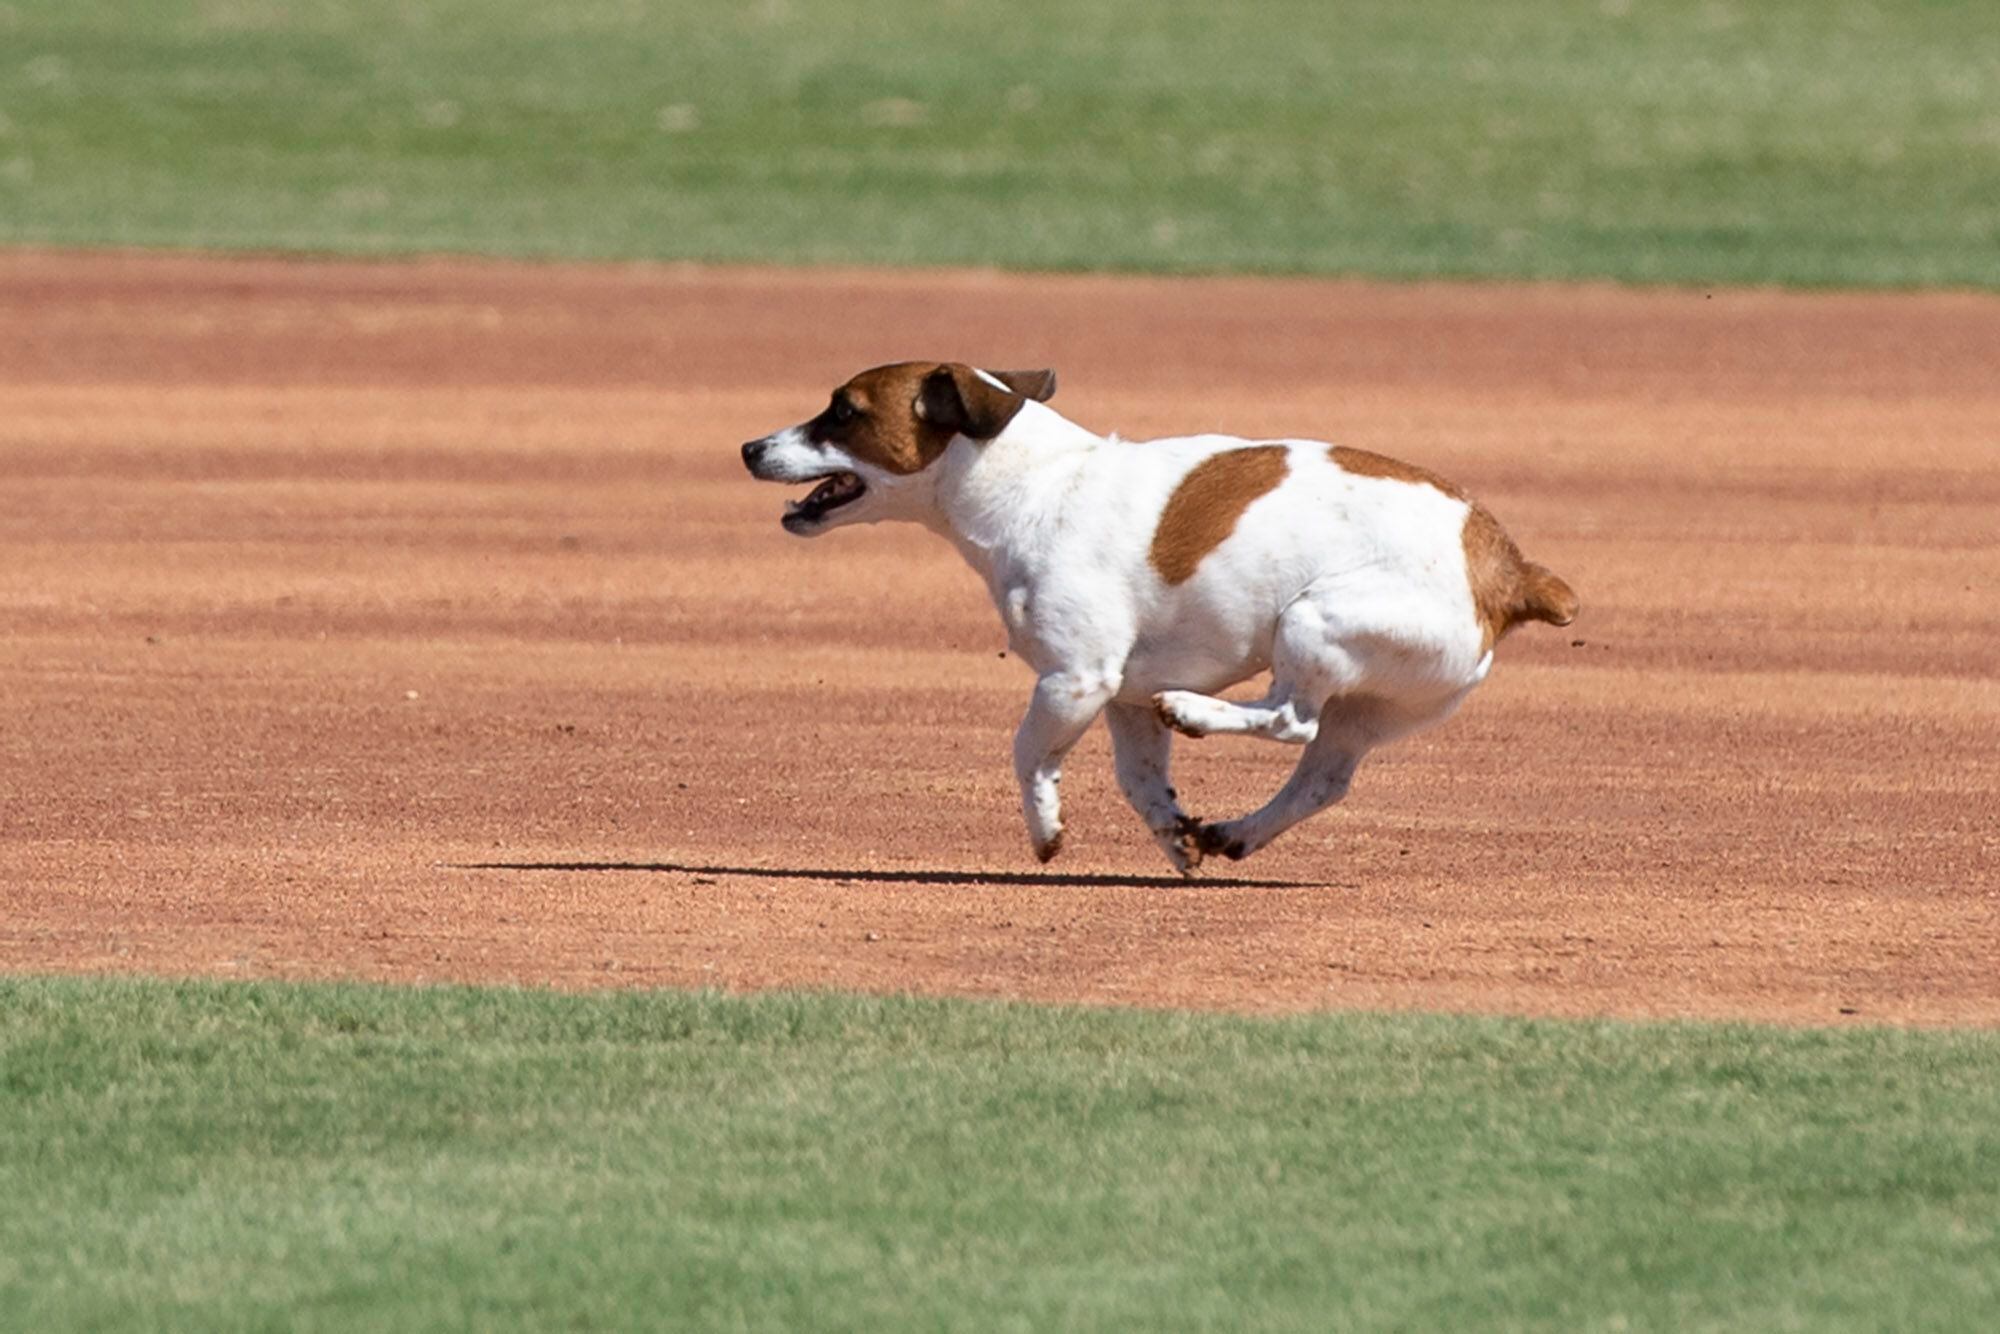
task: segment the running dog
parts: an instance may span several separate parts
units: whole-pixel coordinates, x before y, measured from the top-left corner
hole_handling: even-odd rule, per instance
[[[807,538],[847,524],[894,519],[918,522],[950,541],[987,583],[1013,650],[1038,676],[1013,746],[1029,840],[1044,863],[1059,853],[1064,832],[1058,788],[1062,760],[1096,717],[1108,721],[1120,786],[1176,869],[1188,874],[1209,854],[1241,859],[1344,795],[1368,750],[1445,719],[1489,672],[1497,640],[1523,621],[1568,625],[1579,604],[1566,582],[1523,556],[1486,509],[1437,474],[1370,452],[1306,440],[1254,441],[1212,434],[1138,443],[1097,436],[1046,406],[1056,387],[1053,371],[986,371],[957,363],[909,362],[866,370],[838,388],[820,415],[742,446],[744,464],[762,481],[818,484],[783,515],[785,530]],[[1168,776],[1172,735],[1249,735],[1304,748],[1294,772],[1267,805],[1238,819],[1203,823],[1184,812]],[[1225,701],[1216,692],[1269,669],[1270,691],[1254,704]]]

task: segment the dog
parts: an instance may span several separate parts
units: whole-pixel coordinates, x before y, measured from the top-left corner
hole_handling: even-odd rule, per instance
[[[910,362],[867,369],[840,386],[817,417],[742,445],[743,462],[758,480],[816,486],[787,507],[781,526],[804,538],[854,523],[913,520],[947,539],[987,583],[1013,651],[1038,677],[1012,749],[1030,843],[1043,863],[1059,854],[1065,834],[1057,782],[1065,756],[1099,715],[1108,723],[1120,787],[1176,870],[1188,875],[1209,855],[1241,859],[1344,795],[1368,750],[1447,718],[1490,670],[1497,641],[1524,621],[1568,625],[1579,610],[1575,592],[1550,570],[1526,560],[1487,510],[1437,474],[1371,452],[1302,439],[1254,440],[1211,434],[1134,443],[1093,433],[1047,406],[1057,384],[1053,371],[985,371],[961,363]],[[1267,805],[1238,819],[1204,822],[1184,812],[1168,772],[1173,736],[1247,735],[1304,748],[1293,773]],[[1238,704],[1216,693],[1268,669],[1272,684],[1261,700]]]

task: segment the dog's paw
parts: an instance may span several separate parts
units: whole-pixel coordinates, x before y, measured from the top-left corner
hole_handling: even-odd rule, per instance
[[[1249,850],[1244,840],[1235,833],[1226,822],[1200,825],[1195,839],[1203,854],[1219,854],[1231,860],[1240,860],[1248,854]]]
[[[1177,871],[1184,876],[1192,875],[1203,859],[1204,854],[1199,842],[1200,822],[1192,817],[1180,816],[1172,826],[1153,831],[1156,840]]]
[[[1059,825],[1047,840],[1038,840],[1034,842],[1034,851],[1039,862],[1045,864],[1053,860],[1062,851],[1065,830]]]
[[[1182,705],[1183,701],[1179,697],[1187,697],[1189,692],[1171,691],[1155,694],[1152,698],[1153,709],[1159,720],[1170,729],[1190,738],[1200,738],[1207,735],[1207,730],[1188,716]]]

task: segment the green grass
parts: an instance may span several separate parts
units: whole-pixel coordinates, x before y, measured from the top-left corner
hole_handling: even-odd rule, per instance
[[[0,1329],[1047,1328],[1989,1328],[2000,1285],[2000,1035],[1333,1016],[1280,1020],[838,997],[546,993],[0,979]]]
[[[2000,29],[1990,0],[1376,0],[1219,5],[1187,0],[975,4],[965,0],[564,0],[0,0],[0,242],[824,262],[969,263],[1038,268],[1217,269],[1832,284],[2000,284]]]

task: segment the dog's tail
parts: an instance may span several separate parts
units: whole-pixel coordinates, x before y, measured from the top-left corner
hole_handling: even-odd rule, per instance
[[[1539,621],[1558,626],[1569,625],[1579,611],[1579,600],[1569,584],[1545,567],[1525,559],[1489,512],[1475,504],[1468,509],[1463,536],[1468,576],[1476,611],[1489,648],[1511,629],[1527,621]]]
[[[1574,620],[1580,605],[1577,595],[1563,579],[1544,566],[1523,560],[1520,568],[1515,616],[1510,617],[1511,624],[1533,619],[1556,626],[1567,626]]]

